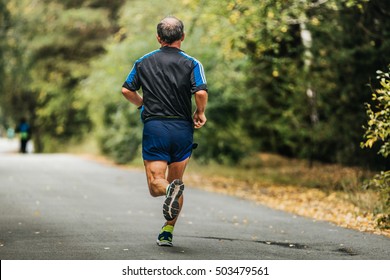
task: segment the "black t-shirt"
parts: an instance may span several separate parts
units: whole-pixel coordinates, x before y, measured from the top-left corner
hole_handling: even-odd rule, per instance
[[[177,48],[167,47],[163,47],[145,55],[136,61],[123,86],[132,91],[136,91],[142,88],[143,96],[144,110],[142,118],[145,120],[152,118],[167,117],[175,117],[183,119],[192,120],[191,98],[194,93],[200,90],[207,90],[207,84],[202,64],[197,60]]]

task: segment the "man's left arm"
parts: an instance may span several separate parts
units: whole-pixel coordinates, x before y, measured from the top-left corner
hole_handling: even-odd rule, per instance
[[[134,66],[133,66],[124,83],[122,86],[122,90],[121,91],[124,97],[133,104],[139,107],[143,105],[143,98],[137,91],[141,86],[139,80],[137,69],[138,62],[137,60]]]

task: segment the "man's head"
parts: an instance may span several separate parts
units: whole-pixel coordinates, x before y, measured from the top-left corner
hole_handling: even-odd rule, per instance
[[[157,25],[157,34],[159,38],[160,43],[172,44],[172,43],[176,41],[183,40],[184,38],[184,27],[183,22],[175,17],[171,16],[169,16],[165,18]]]

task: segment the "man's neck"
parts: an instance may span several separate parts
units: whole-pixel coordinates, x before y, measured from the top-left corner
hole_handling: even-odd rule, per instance
[[[176,48],[180,49],[181,45],[181,40],[177,41],[176,41],[170,44],[166,43],[165,42],[161,43],[161,47],[169,47]]]

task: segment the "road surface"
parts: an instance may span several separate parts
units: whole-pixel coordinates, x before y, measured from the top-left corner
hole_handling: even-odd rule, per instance
[[[31,154],[23,155],[9,152],[11,145],[5,140],[0,140],[0,260],[97,260],[140,260],[171,259],[194,260],[220,260],[224,259],[237,260],[255,259],[268,260],[300,260],[377,259],[388,260],[390,256],[390,239],[382,236],[341,228],[331,224],[297,216],[265,207],[249,201],[204,191],[187,186],[185,192],[185,205],[174,233],[174,247],[169,248],[156,246],[155,240],[163,223],[162,208],[163,198],[153,198],[148,193],[144,172],[112,166],[75,156],[63,154]]]

